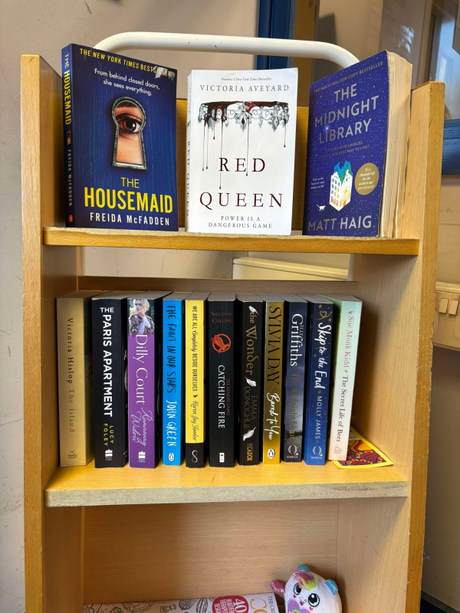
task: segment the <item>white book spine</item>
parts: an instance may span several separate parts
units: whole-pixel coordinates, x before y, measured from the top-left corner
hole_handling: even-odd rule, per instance
[[[329,460],[342,461],[346,460],[351,420],[353,395],[355,378],[362,302],[341,301],[334,301],[336,306],[340,311],[336,333],[336,344],[333,371],[333,385],[331,407],[331,419],[328,455]]]
[[[189,231],[190,219],[190,191],[191,187],[190,166],[191,140],[191,108],[192,86],[192,74],[190,74],[187,81],[188,85],[187,110],[187,136],[186,169],[186,230]]]

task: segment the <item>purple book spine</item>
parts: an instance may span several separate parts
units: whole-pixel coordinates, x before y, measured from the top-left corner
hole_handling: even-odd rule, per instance
[[[156,422],[155,403],[155,333],[154,326],[149,327],[136,325],[138,316],[132,315],[129,319],[128,342],[128,412],[129,466],[136,468],[155,468],[156,464],[155,433]]]

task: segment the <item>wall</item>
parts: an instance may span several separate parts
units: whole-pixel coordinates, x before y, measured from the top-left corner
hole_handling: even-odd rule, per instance
[[[0,70],[2,85],[0,89],[0,185],[1,193],[0,220],[0,454],[0,612],[5,613],[23,613],[24,607],[23,566],[22,457],[23,453],[22,386],[22,322],[20,148],[19,62],[21,53],[41,54],[60,73],[60,50],[71,41],[91,46],[113,33],[129,30],[227,34],[250,36],[256,34],[257,0],[234,0],[230,3],[205,0],[74,0],[43,0],[39,2],[3,0],[0,24]],[[215,54],[142,51],[130,55],[176,67],[179,71],[179,96],[186,97],[186,77],[192,68],[253,68],[253,57]],[[224,276],[230,273],[229,260],[217,257],[213,260],[201,254],[194,259],[190,253],[186,260],[190,275],[199,274],[205,265],[205,271]],[[110,252],[96,261],[94,273],[100,272],[101,260],[105,260],[105,270],[109,275],[116,271],[123,273],[123,267],[112,260]],[[168,270],[168,264],[160,253],[160,261],[150,261],[149,271]],[[172,254],[170,260],[177,267],[179,255]]]

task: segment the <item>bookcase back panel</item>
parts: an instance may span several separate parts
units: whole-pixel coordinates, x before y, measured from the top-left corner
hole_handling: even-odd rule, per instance
[[[86,603],[116,602],[134,600],[158,600],[241,593],[257,593],[270,591],[270,581],[274,579],[287,580],[290,573],[300,564],[309,564],[318,572],[334,579],[336,570],[337,526],[337,501],[319,502],[295,501],[289,502],[192,504],[188,505],[163,505],[90,508],[85,509],[85,538],[84,597]]]

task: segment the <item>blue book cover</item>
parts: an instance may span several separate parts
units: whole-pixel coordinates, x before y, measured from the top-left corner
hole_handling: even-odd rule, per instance
[[[181,465],[184,457],[184,420],[185,416],[184,397],[184,313],[185,298],[190,294],[186,293],[173,293],[163,300],[163,451],[163,465]]]
[[[306,358],[308,319],[308,302],[298,296],[283,296],[285,303],[285,327],[286,341],[285,346],[284,401],[283,455],[282,459],[286,462],[300,462],[302,458],[302,447],[304,427],[305,364]]]
[[[176,90],[177,74],[175,70],[79,45],[71,44],[62,50],[62,76],[66,201],[66,225],[74,227],[178,231],[178,215],[176,173]]]
[[[374,237],[379,235],[379,225],[387,144],[387,131],[389,112],[389,82],[388,55],[385,51],[312,84],[310,88],[310,102],[303,234],[313,235]]]
[[[326,460],[330,381],[330,374],[331,370],[334,305],[331,300],[318,296],[303,296],[309,303],[308,346],[307,357],[305,412],[305,418],[304,461],[309,465],[324,465]]]

